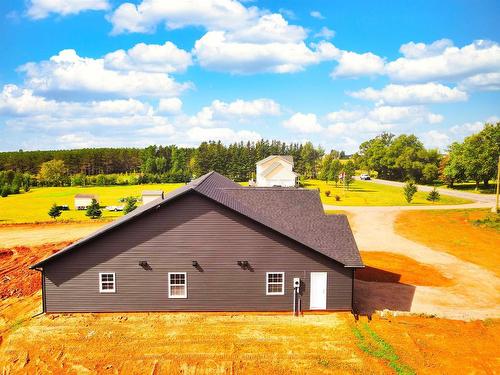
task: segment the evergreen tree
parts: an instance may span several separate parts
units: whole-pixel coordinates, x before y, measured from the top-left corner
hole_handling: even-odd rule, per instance
[[[335,182],[335,186],[337,187],[340,178],[339,176],[342,171],[343,167],[341,162],[337,158],[330,163],[329,172],[328,170],[329,177],[328,179]]]
[[[344,176],[344,183],[347,188],[347,190],[354,180],[355,171],[355,167],[354,163],[350,160],[349,160],[344,164],[343,168]]]
[[[406,200],[408,203],[412,203],[411,202],[418,189],[417,188],[414,181],[410,180],[408,181],[407,181],[403,188],[403,192]]]
[[[88,207],[86,211],[86,216],[91,218],[92,219],[96,219],[101,217],[102,216],[102,212],[100,209],[99,203],[98,203],[96,199],[92,199],[92,201],[90,205]]]
[[[440,194],[437,190],[435,186],[432,191],[430,191],[426,199],[429,201],[435,202],[439,200],[440,198]]]
[[[48,212],[48,215],[55,220],[61,215],[61,211],[59,207],[55,202],[51,207]]]
[[[136,209],[137,207],[136,202],[137,204],[137,198],[131,196],[124,199],[126,203],[123,211],[125,215],[132,211]]]

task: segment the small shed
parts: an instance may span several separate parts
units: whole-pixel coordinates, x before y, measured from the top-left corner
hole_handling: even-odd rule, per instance
[[[75,209],[80,210],[86,210],[91,203],[94,198],[97,201],[99,201],[97,195],[91,194],[76,194],[74,198],[74,203]]]
[[[142,200],[143,204],[146,204],[155,200],[164,198],[164,192],[161,190],[144,190],[142,193]]]

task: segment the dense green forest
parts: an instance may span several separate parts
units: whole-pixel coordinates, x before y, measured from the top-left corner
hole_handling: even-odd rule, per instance
[[[383,133],[361,144],[358,152],[348,158],[343,151],[332,150],[327,153],[320,147],[316,147],[311,143],[286,143],[279,141],[263,141],[225,145],[220,142],[203,142],[198,147],[186,148],[174,146],[149,146],[145,148],[104,148],[46,151],[0,152],[0,195],[16,194],[21,190],[28,191],[31,186],[66,186],[109,185],[174,182],[187,182],[193,178],[214,170],[236,181],[246,181],[255,176],[255,162],[273,154],[292,155],[295,163],[294,169],[303,179],[318,178],[337,182],[339,173],[353,175],[355,168],[377,173],[378,177],[393,180],[435,183],[438,179],[452,187],[454,182],[475,181],[477,186],[481,181],[486,185],[496,174],[500,143],[500,123],[486,124],[482,131],[468,137],[461,143],[455,142],[448,149],[446,154],[442,155],[435,149],[427,149],[419,139],[414,135]],[[340,159],[350,158],[349,163],[340,163]]]
[[[306,178],[316,178],[321,158],[324,154],[324,150],[309,143],[304,144],[262,140],[258,142],[236,143],[227,146],[219,142],[205,142],[194,148],[184,148],[173,145],[167,146],[149,146],[143,149],[135,148],[103,148],[49,151],[24,151],[0,153],[0,170],[5,172],[0,175],[0,186],[15,185],[15,190],[24,186],[22,179],[29,178],[29,186],[106,185],[166,182],[187,182],[192,178],[214,170],[237,181],[245,181],[253,177],[256,162],[272,154],[284,154],[294,156],[295,170]],[[344,152],[338,152],[339,157],[345,157]]]

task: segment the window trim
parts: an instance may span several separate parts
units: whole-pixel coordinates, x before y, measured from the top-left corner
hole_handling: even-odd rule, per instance
[[[99,292],[102,293],[116,293],[116,273],[114,272],[100,272],[99,275]],[[113,289],[103,289],[102,285],[103,283],[102,279],[102,275],[113,275]],[[104,282],[108,282],[109,284],[109,280]]]
[[[177,299],[186,299],[188,298],[187,291],[188,287],[187,272],[168,272],[168,298]],[[182,296],[172,295],[171,292],[171,286],[173,286],[174,285],[184,285],[185,289],[184,288],[184,293]],[[177,275],[175,274],[180,274],[184,275],[184,284],[171,284],[171,275]]]
[[[284,295],[285,293],[285,272],[266,272],[266,295]],[[269,275],[272,274],[280,274],[282,275],[282,279],[281,283],[275,282],[270,283],[276,285],[281,284],[282,288],[282,291],[280,292],[269,292],[269,287],[268,289],[269,283]]]

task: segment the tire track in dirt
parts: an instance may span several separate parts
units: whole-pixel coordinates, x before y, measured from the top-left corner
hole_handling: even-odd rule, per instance
[[[354,223],[354,234],[359,248],[365,251],[379,251],[390,252],[403,255],[414,259],[420,263],[431,265],[436,268],[446,277],[453,279],[456,284],[447,287],[415,286],[411,301],[411,305],[401,310],[416,313],[431,314],[442,317],[468,320],[475,319],[496,318],[500,316],[500,280],[494,273],[479,266],[462,260],[452,255],[406,239],[395,232],[394,225],[397,214],[401,211],[401,207],[342,207],[351,214],[350,218]],[[356,280],[356,287],[358,294],[362,298],[373,298],[381,301],[377,306],[382,305],[384,300],[398,299],[398,289],[388,283],[381,283],[365,282]],[[474,204],[470,205],[461,205],[460,209],[466,206],[483,206],[483,204]],[[357,300],[362,305],[367,301]]]

